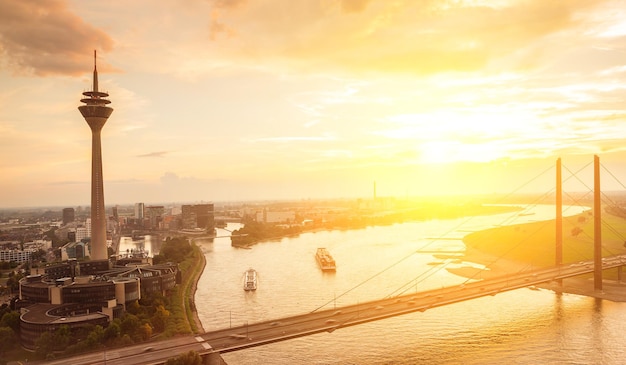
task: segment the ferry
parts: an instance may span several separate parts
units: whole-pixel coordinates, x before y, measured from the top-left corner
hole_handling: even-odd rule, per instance
[[[326,248],[318,248],[316,254],[316,259],[322,271],[335,271],[336,269],[336,265],[335,261]]]
[[[257,272],[253,269],[251,268],[246,271],[244,275],[244,279],[243,286],[245,291],[253,291],[257,289]]]

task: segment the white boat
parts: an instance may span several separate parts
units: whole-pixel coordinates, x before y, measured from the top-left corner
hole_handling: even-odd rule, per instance
[[[245,291],[253,291],[257,289],[257,272],[253,269],[249,269],[245,272],[244,276],[244,280],[243,285]]]

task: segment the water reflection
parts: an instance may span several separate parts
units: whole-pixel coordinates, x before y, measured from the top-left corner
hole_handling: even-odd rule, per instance
[[[161,246],[160,235],[146,235],[136,237],[124,236],[120,238],[120,243],[118,249],[118,254],[121,258],[132,257],[152,257],[159,252]]]

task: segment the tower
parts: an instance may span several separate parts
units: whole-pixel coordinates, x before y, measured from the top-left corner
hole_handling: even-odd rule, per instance
[[[104,196],[102,166],[101,139],[101,131],[108,118],[114,110],[106,105],[111,101],[104,98],[109,97],[108,93],[98,91],[98,77],[96,65],[96,52],[94,49],[94,59],[93,86],[92,91],[83,92],[84,98],[79,101],[85,104],[78,107],[79,110],[89,126],[92,132],[92,163],[91,186],[91,220],[92,224],[91,245],[91,260],[108,260],[106,240],[106,215],[104,203]]]

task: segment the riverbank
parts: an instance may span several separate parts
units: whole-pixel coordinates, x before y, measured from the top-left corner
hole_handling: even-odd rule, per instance
[[[186,297],[185,306],[188,320],[191,328],[194,333],[203,333],[205,332],[202,324],[199,318],[195,302],[195,296],[198,283],[206,266],[206,258],[200,249],[192,239],[192,245],[194,250],[195,260],[191,277],[185,289],[185,299]]]
[[[463,240],[467,248],[463,257],[464,261],[485,265],[484,269],[472,267],[454,268],[447,271],[457,275],[476,280],[554,265],[555,259],[555,220],[499,227],[468,234]],[[619,302],[626,302],[626,283],[617,281],[617,270],[608,270],[603,272],[603,291],[595,291],[592,274],[563,280],[562,284],[550,282],[537,286],[557,292],[582,295]],[[563,264],[592,259],[593,255],[593,224],[590,214],[587,212],[564,219],[563,227]],[[607,214],[603,218],[603,256],[610,256],[624,253],[623,239],[626,235],[626,219]]]

